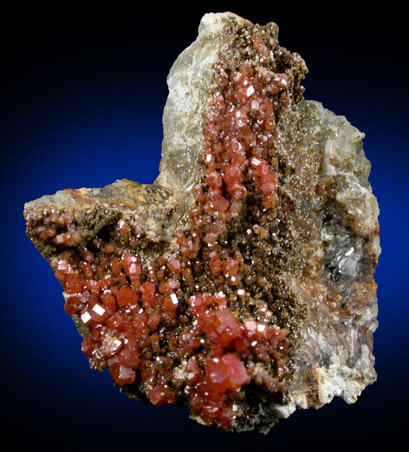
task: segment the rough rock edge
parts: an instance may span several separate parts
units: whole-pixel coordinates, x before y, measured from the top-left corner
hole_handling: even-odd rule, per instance
[[[378,326],[377,315],[377,298],[373,298],[364,315],[357,323],[350,322],[350,342],[347,350],[342,350],[342,341],[335,349],[331,344],[338,340],[335,321],[328,315],[328,328],[323,328],[317,312],[313,313],[313,307],[309,313],[309,320],[300,332],[299,347],[294,358],[305,364],[303,355],[307,356],[311,362],[316,361],[311,370],[311,375],[316,387],[305,387],[299,373],[294,372],[288,395],[289,399],[288,403],[275,405],[274,410],[278,417],[287,418],[297,409],[319,408],[328,403],[336,396],[343,398],[348,403],[354,403],[365,388],[376,381],[372,345],[355,343],[353,338],[359,327],[366,326],[372,334]],[[364,155],[362,141],[364,134],[350,124],[344,116],[337,115],[323,107],[320,102],[304,100],[294,112],[289,113],[288,121],[299,121],[304,133],[303,140],[306,151],[310,143],[316,143],[320,148],[322,160],[319,176],[339,176],[348,182],[337,194],[336,198],[345,213],[353,217],[354,230],[365,236],[370,236],[369,249],[377,261],[381,252],[379,244],[378,218],[379,212],[378,204],[368,180],[371,165]],[[353,366],[346,364],[354,347],[361,348]],[[310,392],[315,392],[316,398],[313,403],[307,398]],[[281,125],[281,130],[284,135],[286,126]],[[317,316],[316,327],[311,321]],[[317,249],[317,254],[323,251]],[[362,255],[357,258],[362,260]]]
[[[232,21],[239,23],[251,23],[231,12],[224,13],[209,13],[204,15],[199,26],[199,33],[196,40],[178,56],[171,69],[167,78],[169,92],[163,114],[163,129],[162,156],[159,169],[160,173],[155,183],[172,190],[175,197],[181,205],[180,212],[187,212],[194,201],[192,190],[194,184],[200,176],[200,169],[197,163],[203,134],[202,130],[203,114],[210,99],[208,94],[212,84],[214,75],[214,67],[218,60],[222,47],[232,40],[232,36],[225,32],[225,27]]]
[[[101,229],[110,225],[120,217],[128,222],[135,234],[143,235],[152,243],[169,240],[173,237],[177,214],[178,204],[174,199],[170,190],[158,185],[141,184],[126,179],[122,179],[101,188],[87,188],[58,190],[54,195],[45,195],[24,205],[24,216],[27,221],[35,219],[42,208],[51,208],[58,210],[72,212],[75,224],[81,229],[82,233],[80,244],[84,244],[97,235]],[[32,231],[27,230],[28,235],[37,249],[50,262],[54,254],[58,254],[62,250],[52,242],[40,240],[33,236]]]

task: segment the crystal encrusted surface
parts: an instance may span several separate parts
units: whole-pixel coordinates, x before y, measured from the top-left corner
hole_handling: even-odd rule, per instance
[[[239,431],[255,429],[265,432],[280,418],[287,417],[297,408],[320,407],[337,395],[352,403],[365,387],[376,380],[371,340],[377,325],[376,285],[373,277],[379,254],[378,206],[368,181],[370,165],[363,152],[362,134],[345,119],[325,109],[320,103],[303,99],[302,81],[307,71],[303,58],[279,46],[277,25],[257,26],[231,13],[204,15],[197,39],[176,61],[168,76],[169,95],[164,112],[164,136],[160,175],[153,185],[143,185],[123,179],[100,189],[67,189],[26,204],[24,212],[29,237],[50,264],[64,290],[65,310],[73,319],[83,337],[82,349],[94,370],[108,369],[117,386],[132,398],[157,405],[174,404],[184,405],[192,417],[203,424]]]

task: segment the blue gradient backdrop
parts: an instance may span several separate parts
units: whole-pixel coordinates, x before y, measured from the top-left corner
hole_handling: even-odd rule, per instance
[[[181,10],[160,9],[98,9],[89,11],[69,9],[15,11],[2,17],[2,72],[6,77],[2,84],[1,161],[2,242],[1,267],[1,339],[2,411],[5,417],[0,424],[14,445],[50,447],[54,450],[67,450],[75,444],[95,450],[116,444],[131,451],[150,446],[150,451],[177,446],[181,450],[229,449],[240,451],[255,447],[271,450],[280,446],[313,446],[320,451],[336,441],[332,448],[355,450],[387,440],[391,447],[403,436],[408,419],[408,326],[409,311],[407,286],[408,174],[409,156],[407,150],[408,98],[403,21],[380,14],[371,16],[302,16],[270,6],[256,12],[230,3],[222,6]],[[345,116],[365,134],[365,153],[372,163],[371,181],[380,205],[381,243],[383,250],[376,276],[379,287],[379,324],[374,343],[378,381],[364,391],[356,404],[348,405],[339,398],[320,410],[301,411],[279,424],[266,436],[255,433],[232,434],[205,428],[187,418],[185,410],[175,407],[156,408],[131,401],[114,388],[109,375],[89,370],[86,357],[80,352],[81,338],[63,308],[62,289],[43,258],[24,235],[23,203],[64,188],[99,187],[123,178],[151,184],[158,174],[162,136],[162,112],[167,96],[166,76],[177,55],[196,38],[199,20],[205,12],[232,10],[256,23],[277,22],[280,27],[280,44],[303,55],[310,72],[305,82],[307,98],[321,101],[327,108]]]

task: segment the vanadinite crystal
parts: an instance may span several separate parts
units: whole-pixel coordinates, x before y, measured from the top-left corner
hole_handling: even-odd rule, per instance
[[[278,419],[289,416],[297,408],[320,407],[338,395],[350,404],[376,378],[372,349],[373,333],[377,326],[376,284],[373,277],[380,251],[377,201],[368,182],[370,165],[363,152],[361,132],[317,102],[304,100],[301,83],[308,69],[300,56],[278,45],[276,23],[259,26],[230,13],[204,15],[197,40],[179,56],[168,77],[169,95],[164,112],[164,137],[160,174],[152,186],[121,180],[100,189],[67,189],[25,204],[24,214],[29,238],[48,261],[64,289],[65,311],[72,317],[83,339],[82,352],[88,357],[91,368],[102,371],[107,368],[117,386],[130,397],[156,405],[175,404],[185,406],[194,420],[226,430],[268,430]]]

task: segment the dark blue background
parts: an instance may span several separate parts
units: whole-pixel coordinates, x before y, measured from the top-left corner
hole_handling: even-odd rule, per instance
[[[181,9],[147,8],[77,10],[70,8],[16,11],[2,15],[1,63],[4,80],[0,87],[2,95],[1,190],[1,336],[2,412],[5,416],[0,424],[14,445],[33,445],[65,450],[76,444],[79,450],[90,445],[92,450],[117,444],[118,450],[135,450],[142,447],[157,450],[177,446],[181,450],[223,450],[273,449],[280,446],[328,447],[353,450],[387,441],[390,447],[398,443],[406,430],[409,379],[407,326],[409,315],[407,283],[408,162],[407,142],[408,122],[408,102],[405,24],[398,14],[322,13],[305,15],[290,6],[244,8],[231,2],[226,6]],[[327,108],[345,116],[365,134],[365,152],[373,164],[370,180],[380,205],[381,243],[383,250],[376,275],[379,286],[379,325],[374,343],[378,381],[364,391],[356,404],[348,405],[339,398],[320,410],[301,411],[281,422],[266,436],[254,432],[237,434],[208,429],[188,419],[183,408],[146,406],[130,400],[115,389],[108,374],[89,370],[87,359],[80,351],[81,339],[69,317],[64,312],[60,286],[45,261],[25,236],[23,203],[64,188],[99,187],[123,178],[151,184],[158,174],[162,136],[162,112],[167,96],[166,76],[176,56],[196,38],[199,21],[205,12],[231,10],[261,25],[273,20],[280,26],[280,44],[301,54],[308,64],[305,98],[321,101]]]

